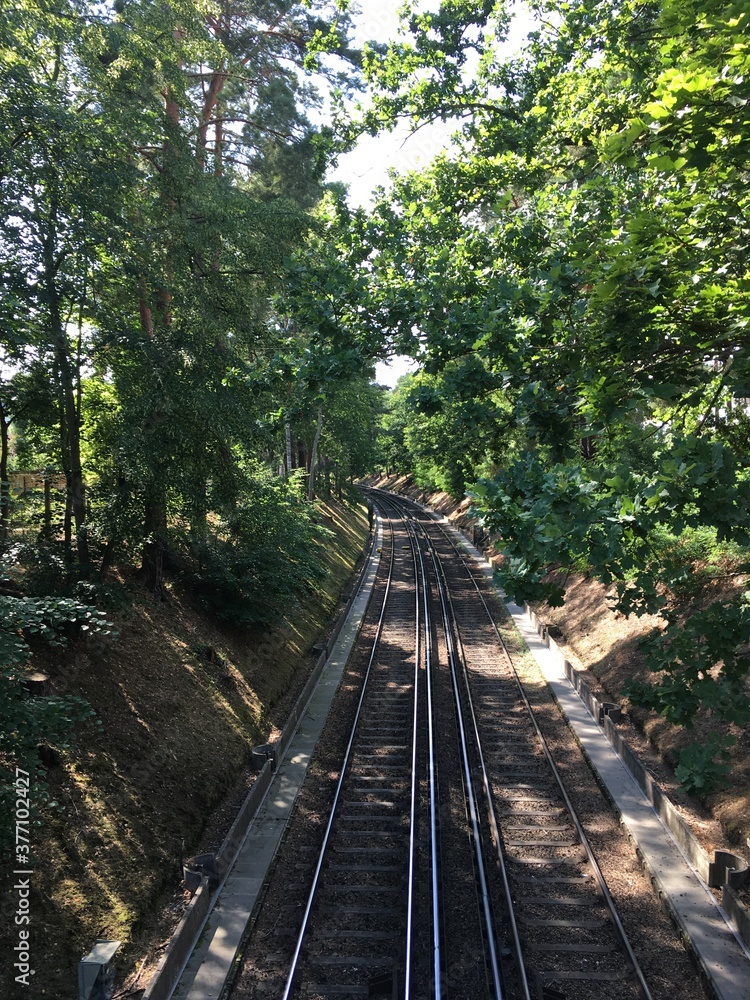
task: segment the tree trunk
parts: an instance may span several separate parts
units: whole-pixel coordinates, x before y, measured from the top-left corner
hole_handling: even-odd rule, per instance
[[[190,519],[190,547],[200,573],[203,567],[203,556],[208,536],[208,491],[206,479],[200,479],[196,486],[197,495],[195,507]]]
[[[199,121],[196,154],[196,158],[201,168],[205,168],[209,125],[214,111],[218,112],[219,100],[225,84],[228,78],[226,70],[220,66],[212,75],[205,95]],[[214,168],[217,174],[221,175],[222,165],[222,154],[221,145],[223,138],[220,118],[218,114],[218,119],[215,124],[215,135],[216,145],[214,151]]]
[[[86,518],[86,500],[80,449],[80,422],[77,403],[77,391],[68,337],[62,317],[60,296],[56,281],[57,271],[54,255],[57,225],[57,204],[53,197],[50,213],[49,227],[44,244],[44,280],[50,324],[50,336],[53,346],[58,382],[58,396],[60,411],[61,442],[68,500],[67,505],[75,525],[77,555],[82,575],[88,575],[90,565]]]
[[[98,577],[99,582],[103,583],[112,564],[115,550],[115,538],[109,538],[105,546],[101,563],[99,568]]]
[[[141,574],[145,585],[159,600],[166,600],[167,595],[164,583],[164,559],[166,547],[167,517],[166,490],[160,485],[152,485],[144,503],[144,527],[145,539],[142,552]]]
[[[10,423],[1,399],[0,401],[0,539],[4,540],[8,538],[10,522],[10,484],[8,474],[9,446],[9,427]]]
[[[318,404],[317,424],[310,457],[310,464],[308,482],[308,490],[307,497],[309,503],[314,499],[315,475],[318,447],[322,430],[323,422],[323,414],[322,403]]]
[[[146,486],[144,498],[144,541],[141,556],[141,576],[146,587],[160,600],[166,600],[167,595],[164,583],[164,564],[167,536],[167,507],[168,489],[165,469],[156,467],[152,471],[151,481]],[[162,322],[155,328],[154,313],[146,294],[145,281],[142,282],[139,311],[142,330],[150,340],[154,340],[170,328],[172,319],[172,293],[170,289],[172,276],[168,252],[163,284],[155,296],[155,305]],[[166,120],[166,135],[163,146],[165,173],[172,169],[171,154],[178,147],[169,136],[176,137],[180,123],[180,109],[173,91],[167,89],[164,93]],[[145,423],[157,426],[160,422],[152,412]],[[185,35],[183,29],[177,28],[174,33],[175,40],[181,41]],[[174,210],[176,204],[168,199],[167,206],[170,211]]]
[[[166,482],[158,470],[154,470],[154,480],[146,487],[144,499],[144,540],[141,555],[141,568],[140,573],[146,588],[161,600],[166,600],[163,573],[167,523],[167,489]],[[150,340],[154,338],[153,312],[147,302],[141,298],[140,305],[141,327]],[[155,415],[151,413],[147,422],[152,421]],[[158,427],[158,420],[153,421]]]
[[[580,448],[582,457],[587,461],[591,460],[595,457],[596,449],[596,439],[592,436],[587,437],[580,438]]]
[[[292,443],[291,424],[288,418],[285,423],[286,458],[286,478],[290,475],[293,467],[292,464],[293,459],[292,456]]]
[[[80,451],[80,430],[76,404],[75,390],[67,348],[67,338],[64,331],[60,326],[55,341],[55,349],[61,400],[63,408],[61,427],[64,445],[67,505],[75,527],[76,550],[82,573],[87,576],[89,569],[89,554],[86,519],[86,502]]]
[[[588,461],[594,458],[596,451],[596,438],[593,436],[584,436],[582,433],[578,440],[578,444],[581,457],[585,460]],[[583,432],[587,425],[587,420],[583,417],[577,417],[574,421],[573,425],[577,431]]]
[[[223,129],[221,115],[221,105],[217,102],[217,119],[215,125],[214,171],[215,177],[221,177],[223,174]]]
[[[43,474],[44,500],[44,513],[42,535],[43,539],[51,539],[52,535],[52,513],[51,490],[51,470],[45,469]]]
[[[65,502],[63,520],[63,538],[64,550],[68,559],[72,559],[73,529],[73,518],[72,495],[67,484],[67,472],[66,475],[66,481]]]

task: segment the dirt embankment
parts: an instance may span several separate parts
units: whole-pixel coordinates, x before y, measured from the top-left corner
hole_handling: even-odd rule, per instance
[[[0,965],[0,997],[69,1000],[77,998],[77,963],[99,937],[123,941],[116,959],[119,985],[129,971],[128,987],[135,990],[144,985],[145,973],[179,918],[186,900],[180,884],[182,858],[218,847],[253,777],[249,762],[252,747],[273,737],[315,661],[311,648],[343,605],[340,599],[361,556],[369,529],[365,506],[323,507],[320,520],[333,532],[319,550],[327,575],[314,592],[291,604],[283,622],[272,632],[255,633],[218,625],[194,609],[187,595],[174,586],[166,603],[154,603],[139,586],[123,580],[124,607],[109,614],[120,636],[114,641],[77,642],[64,650],[39,652],[33,665],[50,676],[54,693],[83,695],[95,709],[99,724],[82,730],[75,750],[52,761],[47,778],[56,807],[46,808],[44,825],[32,831],[30,961],[35,973],[31,987],[16,985],[10,960]],[[14,895],[8,870],[0,899],[0,949],[9,957],[18,939],[13,923]]]
[[[633,707],[623,695],[624,685],[632,676],[646,681],[654,678],[645,669],[640,642],[656,625],[656,617],[629,618],[610,610],[607,587],[580,574],[565,579],[566,601],[562,608],[535,607],[536,612],[546,624],[555,625],[567,658],[580,671],[591,690],[603,700],[623,704],[628,715],[623,723],[628,741],[680,811],[706,849],[723,848],[749,856],[747,841],[750,836],[750,732],[735,727],[736,743],[731,754],[732,779],[728,787],[700,801],[682,791],[672,769],[679,749],[706,731],[706,723],[700,723],[693,732],[671,725],[657,714]],[[468,518],[469,500],[457,501],[446,493],[426,494],[407,477],[382,477],[370,484],[399,492],[425,503],[471,533],[475,524]],[[741,584],[718,581],[708,586],[705,596],[707,602],[732,593]],[[485,553],[491,559],[494,552],[489,548]]]

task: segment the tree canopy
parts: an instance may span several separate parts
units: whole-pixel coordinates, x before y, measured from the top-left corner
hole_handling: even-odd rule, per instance
[[[11,433],[37,437],[40,411],[33,412],[27,390],[38,376],[50,385],[46,440],[25,455],[32,465],[60,468],[67,479],[63,542],[67,559],[84,575],[105,571],[116,551],[141,546],[143,576],[155,593],[163,593],[162,567],[169,545],[169,526],[184,518],[194,538],[205,535],[208,514],[220,516],[253,490],[247,469],[261,454],[269,465],[286,458],[278,412],[293,381],[305,377],[294,363],[282,377],[285,335],[277,301],[290,258],[305,246],[317,226],[312,210],[324,194],[324,171],[332,152],[327,130],[310,121],[322,86],[356,86],[358,54],[349,47],[347,5],[329,2],[269,4],[209,3],[175,0],[156,6],[133,0],[102,6],[71,0],[50,8],[30,0],[9,4],[2,37],[0,258],[3,266],[3,480],[6,484]],[[293,467],[307,463],[312,442],[301,429],[301,447],[293,453]],[[301,353],[317,331],[298,322],[295,337]],[[9,491],[3,491],[3,531],[7,536]]]
[[[318,578],[311,541],[319,532],[314,505],[316,463],[324,470],[318,491],[338,491],[367,465],[373,407],[369,357],[354,357],[317,327],[303,296],[294,295],[294,269],[313,270],[332,150],[330,126],[318,123],[324,90],[358,88],[360,54],[350,46],[347,4],[336,0],[287,0],[277,3],[118,0],[102,4],[81,0],[8,0],[0,26],[0,573],[4,623],[0,641],[0,701],[7,738],[0,759],[6,777],[32,757],[41,731],[63,746],[67,722],[86,715],[74,702],[48,701],[46,714],[22,697],[30,632],[53,639],[61,629],[87,626],[114,563],[137,567],[143,584],[160,600],[175,577],[191,588],[198,603],[240,624],[266,625]]]
[[[657,612],[685,566],[676,564],[663,540],[708,531],[719,545],[748,546],[749,479],[748,210],[748,13],[741,4],[698,1],[690,4],[532,3],[533,24],[520,53],[505,55],[510,8],[502,3],[444,1],[428,10],[414,4],[405,15],[406,33],[383,53],[366,50],[364,64],[377,91],[361,127],[386,127],[405,117],[417,124],[437,118],[456,122],[455,142],[428,168],[399,178],[358,221],[356,255],[368,280],[367,318],[388,344],[421,360],[422,373],[396,391],[387,425],[393,461],[408,463],[424,485],[471,492],[487,527],[500,537],[507,559],[497,575],[511,597],[560,603],[565,595],[549,567],[582,568],[617,587],[617,607],[625,613]],[[688,726],[707,707],[727,726],[711,750],[721,753],[748,717],[745,646],[750,639],[747,596],[692,611],[690,654],[679,636],[685,621],[669,614],[652,646],[650,665],[662,678],[654,685],[634,685],[631,694]],[[686,782],[705,780],[691,767],[689,754],[682,765]]]

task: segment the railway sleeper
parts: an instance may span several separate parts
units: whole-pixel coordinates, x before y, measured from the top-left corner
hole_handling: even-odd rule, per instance
[[[359,823],[366,822],[372,822],[404,825],[406,821],[404,816],[398,813],[389,815],[363,812],[355,813],[342,813],[337,818],[339,822],[355,822]]]
[[[351,864],[328,862],[328,870],[332,872],[351,872],[368,873],[378,876],[384,873],[400,873],[402,876],[404,871],[403,865],[381,865],[377,866],[357,864]]]
[[[592,920],[584,918],[582,919],[560,919],[538,918],[528,918],[524,917],[523,922],[525,927],[553,927],[570,928],[593,929],[603,929],[606,925],[606,921],[602,919]]]
[[[371,915],[392,918],[401,916],[401,912],[396,907],[374,906],[343,906],[323,903],[318,910],[322,914],[336,916],[341,914],[348,915]]]
[[[318,931],[316,936],[321,939],[360,939],[369,940],[375,943],[386,940],[396,940],[399,936],[399,932],[394,930],[364,930],[343,928],[341,929],[326,929]]]
[[[353,893],[367,893],[372,895],[385,894],[403,894],[405,890],[403,887],[388,885],[337,885],[328,883],[326,887],[326,892],[340,893],[343,894],[348,892]]]
[[[312,966],[329,966],[339,968],[349,968],[356,972],[362,967],[373,968],[390,968],[394,960],[388,956],[371,956],[358,954],[349,956],[339,955],[319,955],[308,954],[308,963]]]
[[[625,983],[630,977],[630,966],[614,970],[545,970],[536,974],[553,982],[559,980],[605,982],[618,982]]]

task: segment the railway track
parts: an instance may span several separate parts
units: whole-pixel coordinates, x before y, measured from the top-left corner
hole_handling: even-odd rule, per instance
[[[388,539],[387,574],[382,591],[381,606],[353,725],[282,996],[366,996],[374,992],[395,993],[399,966],[409,969],[414,904],[413,895],[417,798],[416,721],[419,698],[418,676],[421,658],[419,591],[412,537],[405,525],[391,524]]]
[[[474,573],[449,536],[429,518],[423,523],[444,578],[456,637],[455,665],[467,696],[462,703],[474,735],[478,769],[482,775],[490,827],[507,901],[506,918],[512,928],[522,995],[550,998],[590,998],[612,994],[615,983],[618,997],[647,998],[651,995],[583,828],[532,711],[489,608],[485,579]]]
[[[337,997],[448,998],[472,1000],[585,1000],[610,996],[648,1000],[650,994],[597,865],[495,625],[487,588],[440,526],[420,508],[387,495],[374,496],[388,527],[379,578],[363,632],[368,646],[359,653],[361,689],[351,708],[352,727],[334,785],[328,782],[325,829],[314,829],[298,855],[297,870],[275,927],[274,951],[266,954],[232,997]]]

